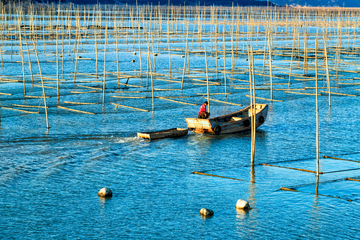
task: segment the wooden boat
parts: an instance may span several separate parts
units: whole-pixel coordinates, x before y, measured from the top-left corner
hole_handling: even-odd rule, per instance
[[[190,118],[186,118],[188,129],[196,133],[216,134],[226,134],[246,132],[251,130],[251,114],[252,110],[250,105],[248,107],[232,113],[213,118],[207,119]],[[265,121],[267,116],[268,108],[268,104],[256,104],[255,108],[256,128],[262,125]]]
[[[150,132],[137,133],[137,136],[141,138],[152,140],[157,139],[168,138],[172,138],[179,137],[187,135],[188,131],[188,129],[182,128],[174,128],[165,130],[160,131]]]

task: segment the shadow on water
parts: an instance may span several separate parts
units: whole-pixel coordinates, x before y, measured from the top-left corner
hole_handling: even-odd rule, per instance
[[[193,136],[198,136],[197,140],[198,139],[202,139],[201,140],[205,139],[210,140],[217,140],[221,141],[223,140],[230,141],[234,139],[251,138],[251,132],[245,132],[243,133],[224,134],[217,135],[205,134],[189,134],[188,137]],[[256,131],[256,137],[259,138],[266,137],[266,131],[260,129]]]
[[[255,211],[252,209],[256,208],[256,201],[257,203],[256,196],[255,173],[255,166],[251,166],[250,171],[251,179],[249,183],[248,193],[249,193],[248,201],[250,205],[251,208],[245,209],[236,209],[236,222],[237,228],[239,233],[242,233],[244,228],[244,224],[248,226],[248,224],[244,220],[248,219],[250,215],[250,211]],[[251,222],[251,226],[255,227],[257,224],[254,220],[250,220]]]
[[[200,214],[201,218],[205,221],[210,220],[215,216],[213,215],[209,216],[201,215]]]

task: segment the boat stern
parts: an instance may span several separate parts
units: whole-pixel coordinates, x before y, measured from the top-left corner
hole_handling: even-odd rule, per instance
[[[189,118],[184,119],[186,120],[189,131],[190,130],[197,133],[204,133],[210,131],[212,131],[212,127],[210,121],[207,119]]]

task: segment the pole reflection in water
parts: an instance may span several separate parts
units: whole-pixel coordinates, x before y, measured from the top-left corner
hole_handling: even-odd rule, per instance
[[[317,200],[318,196],[319,192],[318,194],[319,182],[319,175],[316,175],[316,187],[315,191],[316,189],[315,193],[315,197]]]
[[[255,195],[256,191],[255,180],[255,167],[253,164],[250,169],[251,177],[249,188],[249,196],[247,200],[249,203],[251,208],[249,209],[236,209],[237,214],[236,217],[236,222],[238,237],[245,237],[244,234],[248,234],[250,232],[244,233],[244,229],[250,230],[248,229],[254,229],[257,227],[258,223],[253,221],[259,218],[253,214],[257,212],[253,209],[256,207],[256,200]],[[251,211],[251,215],[249,214]]]
[[[251,179],[249,189],[249,193],[250,193],[248,201],[250,205],[251,208],[254,208],[256,205],[255,192],[256,194],[255,177],[255,167],[253,164],[251,167],[251,172],[250,170],[251,175]]]
[[[255,169],[254,165],[251,165],[251,182],[253,186],[253,183],[255,183]]]
[[[318,197],[319,191],[318,192],[319,184],[319,176],[316,176],[316,186],[314,198],[314,205],[312,209],[311,216],[311,225],[312,231],[316,236],[316,233],[320,233],[321,231],[321,224],[319,223],[320,219],[321,207],[320,209],[319,202],[319,195]]]

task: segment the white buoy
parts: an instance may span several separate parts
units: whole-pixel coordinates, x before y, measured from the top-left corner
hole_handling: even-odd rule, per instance
[[[135,60],[130,61],[133,62],[135,62]]]
[[[212,210],[204,208],[203,207],[200,211],[200,215],[207,217],[215,215],[214,214],[214,212]]]
[[[133,55],[136,55],[136,52],[133,52]]]
[[[250,209],[250,206],[248,202],[244,200],[240,199],[239,199],[236,204],[236,208],[239,209]]]
[[[103,188],[98,192],[98,196],[101,197],[112,197],[112,191],[108,188]]]

